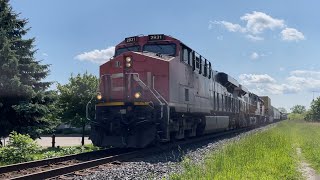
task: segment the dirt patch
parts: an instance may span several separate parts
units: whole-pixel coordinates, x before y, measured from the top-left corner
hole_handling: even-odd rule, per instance
[[[301,172],[304,178],[308,180],[320,180],[320,175],[318,174],[317,173],[308,163],[304,161],[301,153],[301,148],[296,148],[297,154],[300,160],[300,165],[299,169]]]

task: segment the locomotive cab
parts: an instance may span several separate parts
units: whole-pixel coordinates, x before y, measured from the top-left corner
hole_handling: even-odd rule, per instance
[[[169,108],[168,104],[169,96],[169,62],[176,58],[179,53],[177,40],[168,36],[160,35],[139,36],[127,38],[115,47],[115,56],[107,62],[100,66],[100,79],[98,103],[96,105],[96,117],[92,124],[92,131],[91,138],[94,144],[99,144],[99,146],[130,147],[144,147],[153,141],[161,139],[164,141],[168,140],[168,133],[166,129],[169,119],[168,114]]]

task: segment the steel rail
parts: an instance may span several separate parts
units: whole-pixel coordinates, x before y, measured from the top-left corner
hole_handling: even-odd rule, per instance
[[[111,148],[112,149],[107,149],[94,151],[77,154],[69,155],[60,157],[52,158],[41,160],[26,162],[15,164],[0,167],[0,178],[1,180],[1,175],[3,175],[7,173],[18,172],[19,172],[33,168],[36,168],[49,165],[73,160],[86,161],[90,160],[91,159],[103,157],[121,153],[128,152],[129,151],[125,149]]]
[[[156,153],[160,153],[166,151],[196,143],[215,138],[223,137],[229,135],[234,135],[238,133],[246,131],[253,128],[244,128],[240,129],[228,131],[213,134],[206,135],[199,137],[191,138],[185,141],[177,141],[173,143],[169,143],[154,147],[147,148],[143,149],[137,149],[130,152],[122,153],[97,159],[95,159],[66,166],[56,168],[48,170],[25,175],[17,177],[11,178],[17,180],[24,179],[41,179],[52,178],[78,171],[94,167],[104,164],[110,163],[114,161],[121,161],[134,158],[142,157]]]

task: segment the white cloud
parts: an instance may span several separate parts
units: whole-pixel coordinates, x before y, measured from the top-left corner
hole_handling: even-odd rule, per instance
[[[279,70],[280,71],[284,71],[286,69],[284,67],[280,67]]]
[[[292,85],[286,84],[268,84],[269,88],[268,90],[270,94],[289,94],[296,93],[300,91],[300,88],[297,87]]]
[[[46,53],[42,53],[43,56],[47,57],[50,56]]]
[[[217,36],[217,40],[221,40],[219,41],[223,40],[223,36]]]
[[[290,74],[290,75],[295,76],[310,77],[316,78],[320,79],[320,71],[302,70],[293,70],[295,71],[291,71]]]
[[[211,24],[211,28],[212,26],[212,24],[220,25],[221,25],[229,31],[232,32],[246,32],[246,29],[242,27],[238,24],[234,24],[226,21],[213,21],[212,23],[212,21],[208,24]]]
[[[283,28],[285,27],[284,20],[274,18],[262,12],[258,12],[254,11],[252,14],[248,13],[241,17],[240,19],[246,21],[246,30],[252,33],[253,34],[259,34],[266,30],[267,29],[273,30],[277,28]]]
[[[240,81],[245,85],[250,85],[256,83],[272,83],[276,82],[272,77],[266,74],[241,74],[239,77]]]
[[[287,79],[288,82],[293,85],[297,87],[304,88],[305,90],[312,91],[317,90],[317,92],[320,88],[320,71],[301,70],[296,70],[291,72],[290,71],[290,75]]]
[[[285,79],[285,83],[278,83],[275,79],[270,76],[266,74],[241,74],[239,77],[240,82],[254,92],[258,94],[282,94],[297,93],[303,91],[319,91],[320,87],[320,71],[300,70],[296,70],[290,72],[289,76]]]
[[[253,41],[260,41],[264,40],[264,38],[260,36],[257,36],[249,34],[245,36],[247,37],[247,38]]]
[[[254,11],[251,13],[247,13],[239,18],[246,24],[242,26],[242,25],[239,24],[226,21],[209,21],[209,29],[213,29],[214,25],[219,25],[221,26],[230,32],[238,32],[246,35],[245,36],[245,37],[253,41],[260,41],[265,39],[262,35],[266,30],[274,31],[278,29],[281,30],[281,38],[286,41],[295,41],[304,40],[305,38],[302,32],[300,32],[296,29],[287,27],[284,20],[276,18],[273,17],[265,13],[261,12]]]
[[[254,60],[259,58],[259,54],[257,52],[253,52],[250,56],[250,58]]]
[[[295,93],[299,91],[300,91],[300,89],[294,86],[286,84],[281,84],[277,83],[275,79],[270,76],[266,74],[241,74],[239,77],[241,83],[248,87],[250,90],[258,94],[282,94]]]
[[[81,61],[88,61],[99,64],[105,63],[107,61],[114,55],[115,47],[113,46],[111,46],[105,49],[99,50],[95,50],[87,52],[85,52],[76,56],[75,55],[75,59],[77,59]]]
[[[289,41],[296,41],[305,40],[305,38],[303,34],[304,33],[299,32],[297,29],[291,28],[286,28],[281,31],[281,36],[282,40]]]

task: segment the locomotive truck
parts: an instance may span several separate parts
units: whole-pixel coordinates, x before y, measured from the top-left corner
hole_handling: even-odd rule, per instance
[[[151,34],[153,35],[128,37],[115,47],[114,57],[100,66],[100,81],[95,112],[95,119],[91,121],[91,139],[94,145],[102,147],[142,148],[155,143],[169,141],[238,128],[258,125],[280,120],[281,114],[276,108],[272,107],[270,98],[266,96],[261,97],[251,92],[227,73],[215,71],[210,61],[179,40],[170,36],[162,34]]]

